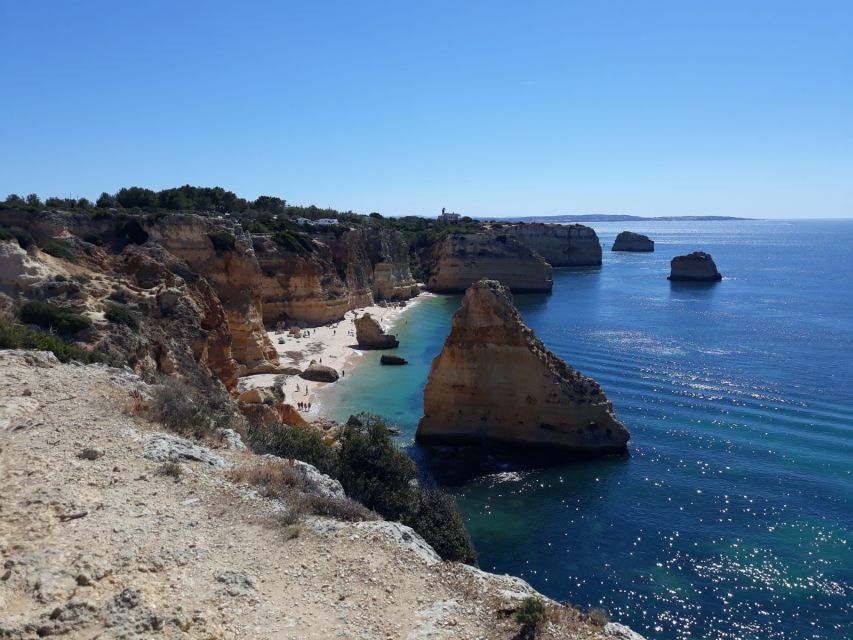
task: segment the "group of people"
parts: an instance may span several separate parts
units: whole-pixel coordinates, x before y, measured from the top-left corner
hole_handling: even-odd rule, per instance
[[[310,411],[311,409],[311,403],[309,402],[304,402],[300,401],[296,404],[298,404],[298,409],[301,411],[306,410]]]

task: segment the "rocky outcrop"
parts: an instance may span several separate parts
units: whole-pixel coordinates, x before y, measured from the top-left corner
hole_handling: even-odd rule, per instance
[[[389,365],[394,366],[405,365],[409,363],[406,359],[399,356],[383,354],[380,359],[380,365]]]
[[[381,326],[368,312],[363,315],[355,319],[354,323],[356,328],[356,337],[359,347],[365,349],[391,349],[399,346],[399,342],[395,335],[386,334],[384,330]]]
[[[624,231],[619,233],[612,247],[612,251],[637,252],[654,252],[654,242],[648,236],[630,231]]]
[[[29,290],[32,285],[45,280],[53,275],[50,269],[45,265],[30,257],[26,251],[20,247],[17,241],[0,241],[0,292],[14,294]]]
[[[477,233],[473,234],[450,234],[434,249],[432,275],[427,286],[429,290],[440,293],[462,293],[474,283],[484,278],[497,280],[515,292],[550,292],[553,286],[551,266],[539,255],[513,237],[500,234]]]
[[[554,267],[585,266],[600,266],[602,262],[602,249],[596,233],[592,228],[579,224],[564,225],[558,224],[528,223],[513,226],[499,231],[515,238],[523,244],[539,254]]]
[[[672,281],[717,282],[723,279],[717,268],[710,254],[703,252],[694,252],[686,255],[674,257],[671,261],[671,273],[668,279]]]
[[[424,393],[424,414],[417,428],[417,441],[426,443],[492,442],[567,448],[588,451],[623,450],[629,438],[628,429],[615,417],[612,406],[596,381],[576,371],[548,350],[525,324],[513,304],[508,289],[497,282],[485,280],[477,283],[468,290],[452,321],[452,328],[441,352],[433,362]]]
[[[303,372],[299,374],[302,379],[317,382],[336,382],[339,378],[339,374],[334,368],[319,364],[315,361],[311,361],[308,367]]]

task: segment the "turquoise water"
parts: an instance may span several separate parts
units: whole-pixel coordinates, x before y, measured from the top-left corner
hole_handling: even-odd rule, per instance
[[[593,224],[606,248],[602,269],[555,270],[553,295],[515,296],[526,321],[553,351],[600,382],[632,434],[628,455],[596,460],[536,461],[511,459],[473,449],[424,449],[413,444],[414,429],[421,414],[423,385],[432,359],[440,350],[459,297],[430,298],[418,303],[396,329],[409,367],[379,367],[379,353],[368,353],[357,373],[344,379],[325,398],[339,418],[362,409],[384,414],[403,429],[401,440],[427,473],[457,496],[485,569],[521,575],[548,596],[585,606],[603,606],[617,619],[652,637],[671,639],[847,639],[853,637],[853,276],[853,222],[754,222]],[[671,256],[694,250],[710,251],[725,279],[718,285],[675,285],[665,280]],[[625,228],[649,234],[657,242],[654,254],[614,254],[608,251],[617,232]]]

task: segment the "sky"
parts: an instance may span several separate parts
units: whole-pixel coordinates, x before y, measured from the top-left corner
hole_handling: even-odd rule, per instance
[[[853,217],[853,2],[848,0],[756,1],[438,1],[160,1],[0,0],[0,193],[90,198],[131,185],[160,189],[180,185],[221,186],[249,199],[265,193],[296,203],[391,215],[435,215],[442,207],[472,216],[507,216],[618,213],[640,215],[720,215],[793,218]]]

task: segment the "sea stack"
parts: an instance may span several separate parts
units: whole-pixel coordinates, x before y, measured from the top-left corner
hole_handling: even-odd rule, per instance
[[[619,233],[612,247],[611,251],[638,252],[654,252],[654,242],[648,236],[628,231],[624,231]]]
[[[679,256],[674,257],[671,261],[671,273],[668,279],[672,281],[715,282],[722,280],[722,277],[717,268],[710,254],[703,252],[694,252],[687,255]]]
[[[399,342],[395,335],[386,334],[379,324],[369,313],[365,313],[364,315],[355,319],[356,335],[357,342],[360,348],[367,349],[391,349],[399,346]]]
[[[626,427],[615,417],[612,406],[596,381],[576,371],[547,349],[525,324],[513,303],[508,289],[494,280],[481,280],[470,287],[452,321],[452,328],[441,352],[433,362],[424,393],[424,415],[419,422],[416,438],[421,443],[447,444],[473,442],[487,442],[543,446],[597,452],[624,449],[630,437]]]

